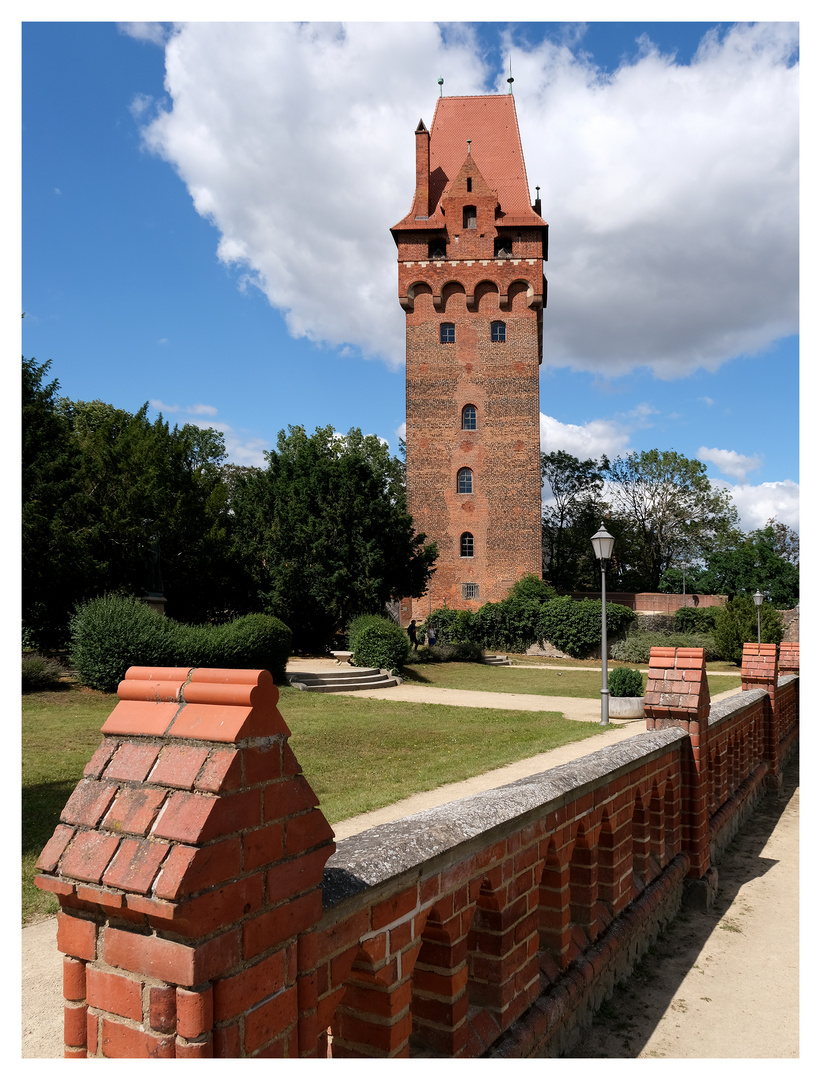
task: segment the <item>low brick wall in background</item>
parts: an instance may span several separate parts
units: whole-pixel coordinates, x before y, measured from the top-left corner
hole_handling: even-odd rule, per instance
[[[119,690],[120,701],[103,727],[103,739],[40,858],[38,884],[59,898],[58,943],[64,959],[65,1035],[67,1057],[528,1057],[560,1054],[684,902],[708,904],[716,886],[716,855],[765,791],[778,787],[783,762],[797,745],[798,674],[779,675],[774,647],[746,645],[742,694],[710,708],[702,650],[653,649],[646,698],[647,732],[544,773],[333,842],[333,834],[288,744],[289,731],[277,708],[277,692],[268,672],[131,669]]]

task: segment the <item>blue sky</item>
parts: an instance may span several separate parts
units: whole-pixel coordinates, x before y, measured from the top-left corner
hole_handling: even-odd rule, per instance
[[[414,187],[414,129],[420,117],[430,124],[441,74],[446,95],[505,91],[510,60],[529,183],[541,187],[543,214],[550,224],[549,294],[541,384],[542,446],[586,457],[659,447],[705,460],[710,478],[731,488],[746,528],[760,527],[770,515],[798,527],[798,32],[795,24],[628,23],[422,24],[139,24],[42,22],[22,25],[23,354],[46,360],[69,398],[105,400],[132,411],[148,401],[170,421],[208,424],[224,431],[231,461],[256,465],[288,424],[356,426],[384,437],[396,451],[404,420],[403,315],[396,297],[396,253],[388,229],[408,211]]]

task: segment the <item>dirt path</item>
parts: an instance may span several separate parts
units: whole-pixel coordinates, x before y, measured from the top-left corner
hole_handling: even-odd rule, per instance
[[[786,768],[782,794],[765,797],[718,865],[720,894],[711,912],[682,912],[633,974],[599,1013],[593,1026],[567,1058],[794,1058],[799,1056],[799,945],[798,900],[799,811],[798,758]]]

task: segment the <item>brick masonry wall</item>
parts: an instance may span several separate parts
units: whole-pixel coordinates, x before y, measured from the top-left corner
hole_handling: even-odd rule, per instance
[[[40,858],[38,884],[59,896],[58,947],[64,954],[65,1037],[67,1057],[527,1057],[559,1054],[684,902],[708,902],[717,882],[715,859],[797,743],[798,676],[780,677],[769,653],[747,645],[745,677],[765,682],[710,708],[702,650],[653,650],[646,706],[648,732],[545,773],[350,837],[338,846],[287,743],[288,732],[268,673],[132,669],[120,689],[120,701],[103,729],[104,737]]]
[[[541,545],[538,392],[538,313],[527,307],[525,290],[512,287],[508,311],[500,310],[496,290],[486,292],[475,313],[467,310],[464,290],[445,291],[444,311],[435,312],[431,293],[419,294],[407,319],[407,487],[409,508],[417,528],[439,544],[439,557],[432,585],[432,606],[479,608],[483,602],[502,600],[513,583],[525,573],[540,573]],[[459,494],[456,474],[465,466],[473,472],[473,493]],[[477,409],[477,430],[461,429],[462,408],[469,403]],[[506,321],[506,342],[490,342],[490,323],[495,317]],[[455,343],[439,344],[439,324],[443,321],[455,322]],[[474,555],[468,559],[460,555],[460,537],[467,531],[474,537]],[[461,585],[465,581],[479,586],[479,600],[463,602]],[[427,597],[415,602],[412,617],[423,618],[427,615]],[[486,268],[474,267],[474,278],[488,273]]]

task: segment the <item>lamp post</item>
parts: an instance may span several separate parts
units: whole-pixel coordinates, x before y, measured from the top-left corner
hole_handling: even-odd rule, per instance
[[[591,539],[594,549],[595,557],[599,559],[601,567],[602,615],[602,642],[601,646],[602,662],[601,715],[600,725],[605,726],[609,724],[609,696],[607,676],[607,638],[606,615],[606,586],[605,579],[607,563],[611,558],[615,542],[615,538],[606,531],[602,522],[599,530]]]
[[[687,563],[683,561],[682,565],[683,581],[683,607],[687,607],[686,594],[686,575]]]
[[[760,647],[761,641],[761,618],[760,620],[761,605],[764,597],[758,589],[753,596],[753,599],[756,607],[757,623],[758,644]]]

